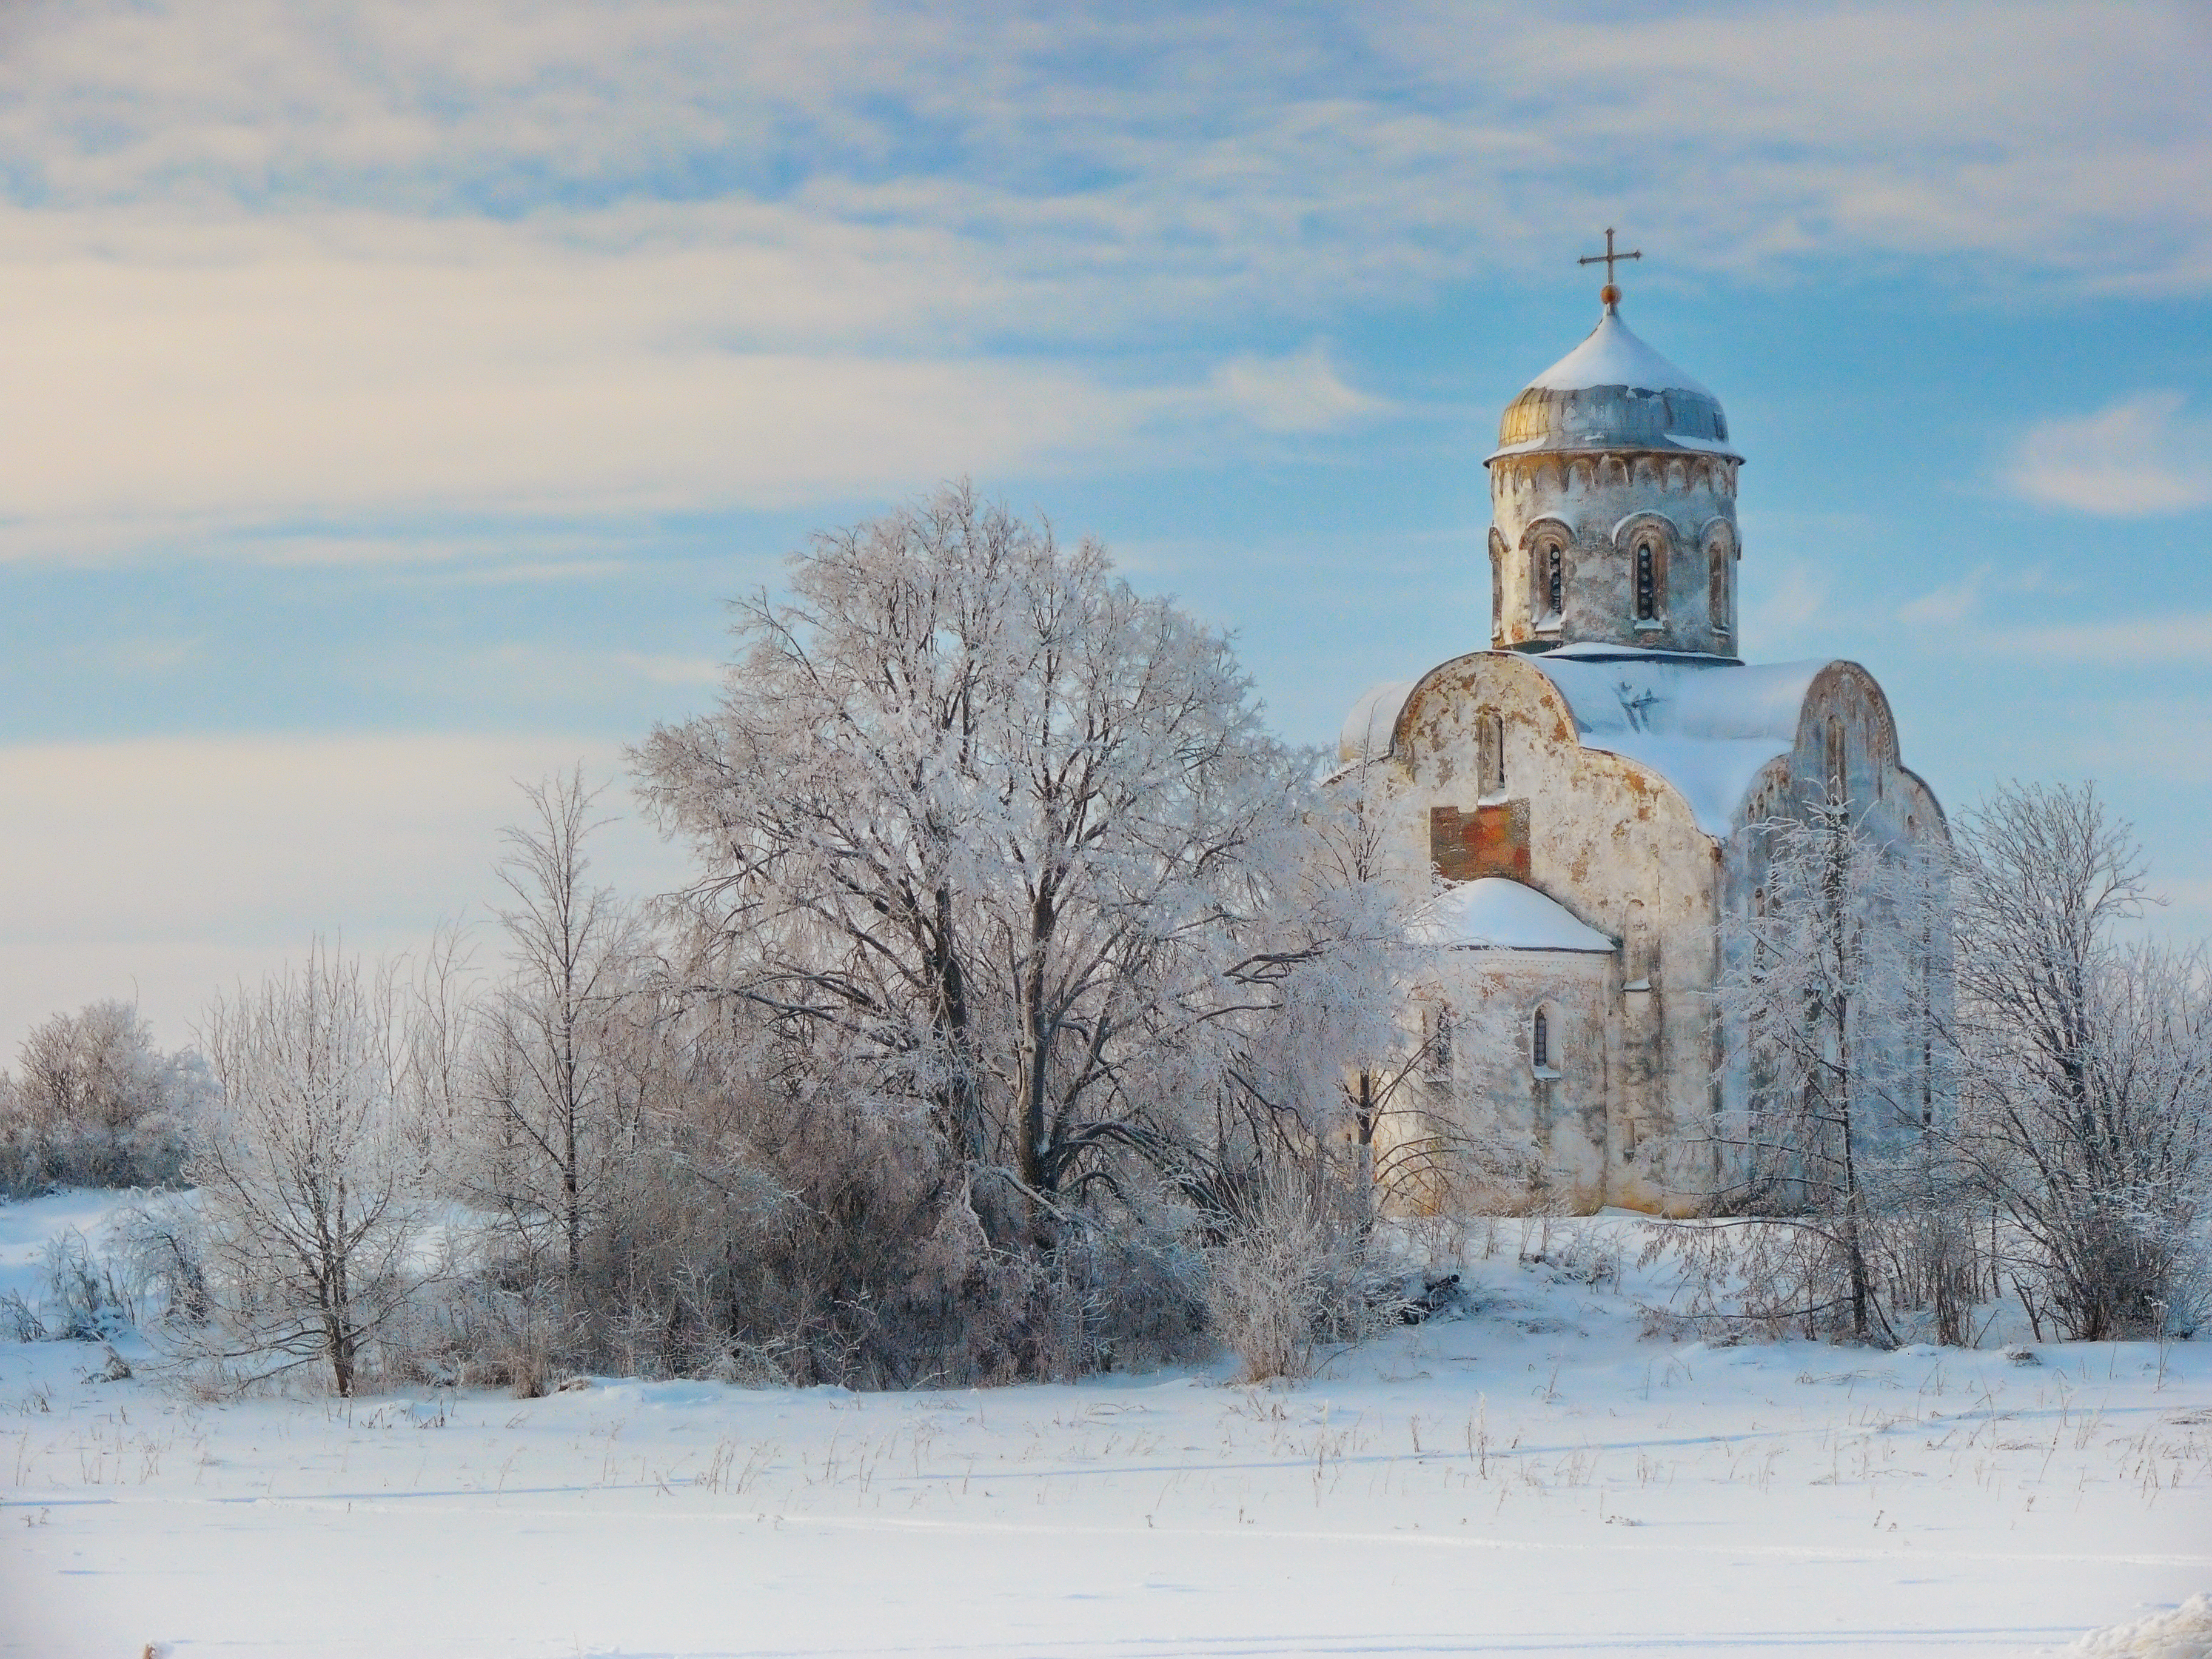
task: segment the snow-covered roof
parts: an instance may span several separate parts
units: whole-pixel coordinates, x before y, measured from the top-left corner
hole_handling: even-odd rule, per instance
[[[1570,705],[1583,746],[1620,754],[1656,770],[1686,798],[1702,830],[1717,838],[1728,835],[1736,809],[1766,763],[1793,747],[1805,696],[1825,664],[1811,661],[1753,666],[1726,659],[1670,653],[1631,653],[1600,644],[1578,644],[1526,659],[1551,680]]]
[[[1716,395],[1643,341],[1621,320],[1616,307],[1607,306],[1596,328],[1573,350],[1528,383],[1531,387],[1556,391],[1573,391],[1602,387],[1618,387],[1650,392],[1682,389],[1711,398]]]
[[[1825,664],[1814,661],[1753,666],[1717,656],[1634,650],[1598,643],[1580,643],[1541,654],[1503,653],[1545,674],[1568,703],[1583,746],[1623,755],[1653,769],[1684,796],[1702,830],[1718,839],[1729,835],[1736,810],[1766,763],[1792,749],[1805,696]],[[1395,725],[1418,682],[1393,682],[1373,688],[1358,701],[1344,726],[1340,755],[1348,763],[1391,753]]]
[[[1417,682],[1409,680],[1380,684],[1363,694],[1348,714],[1340,732],[1340,758],[1346,762],[1376,759],[1391,752],[1395,722]]]
[[[1606,953],[1615,949],[1615,941],[1582,922],[1559,903],[1531,887],[1504,877],[1486,877],[1456,884],[1426,904],[1409,930],[1419,942],[1446,948],[1477,948]]]
[[[1597,326],[1579,346],[1535,379],[1509,404],[1501,421],[1498,447],[1489,459],[1545,451],[1620,449],[1677,451],[1741,459],[1729,447],[1725,414],[1714,393],[1638,338],[1609,305]]]

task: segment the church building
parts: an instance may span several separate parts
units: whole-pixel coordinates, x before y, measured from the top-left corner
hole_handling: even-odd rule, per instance
[[[1385,1200],[1401,1206],[1629,1208],[1662,1214],[1697,1212],[1727,1182],[1728,1158],[1712,1126],[1746,1109],[1746,1080],[1715,1014],[1727,921],[1765,904],[1759,824],[1820,798],[1850,801],[1852,817],[1890,846],[1947,837],[1942,812],[1927,785],[1902,764],[1892,710],[1872,675],[1850,660],[1748,665],[1739,618],[1738,453],[1717,398],[1632,333],[1608,281],[1596,329],[1509,403],[1490,457],[1492,615],[1488,646],[1364,695],[1344,724],[1339,789],[1358,783],[1385,863],[1419,904],[1421,967],[1407,1006],[1422,1059],[1376,1124],[1374,1157]]]

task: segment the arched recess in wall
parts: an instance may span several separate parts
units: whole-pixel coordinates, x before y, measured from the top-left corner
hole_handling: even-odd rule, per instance
[[[1478,780],[1480,794],[1486,799],[1501,796],[1505,793],[1504,730],[1503,715],[1495,710],[1483,710],[1477,717]]]
[[[1425,1091],[1437,1106],[1447,1105],[1453,1100],[1455,1021],[1450,1006],[1439,998],[1430,1002],[1423,1017],[1425,1042],[1420,1071]]]
[[[1555,1078],[1561,1074],[1560,1024],[1556,1006],[1547,1002],[1540,1004],[1531,1012],[1528,1030],[1528,1054],[1532,1072],[1540,1079]]]
[[[1638,628],[1656,629],[1665,626],[1668,614],[1668,576],[1674,538],[1672,526],[1665,518],[1652,514],[1638,514],[1622,520],[1614,531],[1613,542],[1625,556],[1628,568],[1631,620]]]
[[[1529,526],[1522,538],[1528,560],[1530,624],[1539,631],[1556,631],[1561,625],[1570,574],[1568,556],[1572,535],[1567,525],[1556,519],[1543,519]]]
[[[1735,597],[1734,574],[1736,545],[1734,532],[1726,521],[1717,520],[1707,526],[1702,538],[1708,577],[1708,602],[1711,627],[1717,641],[1724,643],[1733,639]]]

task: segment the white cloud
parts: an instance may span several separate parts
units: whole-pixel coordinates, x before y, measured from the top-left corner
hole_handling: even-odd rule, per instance
[[[781,285],[754,280],[748,252],[724,246],[653,255],[578,252],[532,228],[396,226],[379,249],[359,222],[332,231],[235,224],[204,228],[185,247],[137,238],[128,258],[105,258],[83,240],[8,272],[13,303],[0,313],[0,513],[19,520],[10,542],[36,550],[54,520],[246,517],[302,511],[495,507],[535,511],[786,504],[855,489],[911,488],[958,471],[1047,466],[1062,454],[1125,442],[1160,402],[1153,394],[1108,390],[1064,365],[1014,358],[763,349],[761,337],[791,334],[780,306],[803,281],[787,268]]]
[[[1206,334],[1232,352],[1248,318],[1313,319],[1379,296],[1400,301],[1499,267],[1555,270],[1599,223],[1632,225],[1658,272],[1896,256],[1948,260],[1987,279],[2201,290],[2212,275],[2212,111],[2197,92],[2208,26],[2191,8],[2078,3],[1614,9],[1601,18],[1498,6],[1407,6],[1325,20],[1255,5],[1179,11],[1010,4],[987,26],[906,4],[830,9],[682,0],[380,0],[306,9],[273,0],[100,1],[0,13],[0,270],[1,553],[52,555],[306,513],[705,509],[900,493],[945,476],[1120,464],[1138,444],[1175,445],[1225,401],[1262,430],[1322,430],[1364,410],[1323,351],[1222,368],[1100,373],[1085,354]]]
[[[2212,612],[2148,615],[2136,619],[2000,630],[1984,627],[1961,637],[1961,641],[1988,655],[2038,659],[2103,663],[2212,663]]]
[[[1948,625],[1960,623],[1978,611],[1990,574],[1990,568],[1983,566],[1957,581],[1939,586],[1903,605],[1898,612],[1900,621],[1917,625]]]
[[[1325,347],[1317,342],[1301,353],[1285,357],[1242,356],[1217,369],[1212,383],[1225,404],[1255,425],[1267,431],[1296,433],[1323,431],[1340,427],[1387,407],[1383,401],[1358,391],[1341,380]]]
[[[2052,592],[2054,586],[2049,570],[2039,565],[2020,566],[2002,571],[1993,564],[1982,563],[1954,580],[1935,587],[1898,607],[1898,620],[1917,626],[1955,629],[1980,617],[1984,599],[1990,594],[2037,594]]]
[[[2177,392],[2148,392],[2112,404],[2089,416],[2044,421],[2021,437],[2012,457],[2008,477],[2014,487],[2033,501],[2109,516],[2142,516],[2185,511],[2212,503],[2212,422],[2187,413],[2186,400]]]
[[[94,996],[137,994],[169,1042],[179,1041],[212,991],[298,953],[313,933],[338,933],[362,949],[404,948],[425,938],[438,921],[489,898],[498,828],[520,817],[514,779],[533,780],[580,760],[603,778],[617,773],[621,757],[605,743],[550,738],[439,735],[178,739],[0,748],[0,1056],[40,1018]],[[596,877],[635,894],[659,890],[681,878],[678,858],[633,816],[608,830],[596,855]],[[605,799],[611,809],[627,813],[630,802],[619,782]]]

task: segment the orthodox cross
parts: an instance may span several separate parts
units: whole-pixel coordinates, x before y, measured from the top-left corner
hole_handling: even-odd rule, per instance
[[[1606,229],[1607,250],[1603,254],[1582,257],[1577,264],[1585,265],[1602,262],[1606,266],[1606,282],[1601,292],[1601,302],[1608,306],[1618,303],[1620,295],[1614,281],[1616,262],[1641,258],[1640,250],[1617,253],[1614,246],[1615,231],[1612,227]]]

